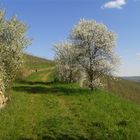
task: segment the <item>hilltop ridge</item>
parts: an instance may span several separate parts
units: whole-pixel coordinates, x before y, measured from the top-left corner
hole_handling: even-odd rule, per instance
[[[140,82],[140,76],[126,76],[121,78],[123,78],[123,79],[136,82]]]

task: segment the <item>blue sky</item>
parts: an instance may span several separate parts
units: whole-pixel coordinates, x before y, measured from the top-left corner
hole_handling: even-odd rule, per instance
[[[6,15],[8,19],[11,16],[15,15],[29,26],[28,34],[33,40],[32,44],[26,51],[31,54],[51,59],[53,59],[54,53],[52,49],[53,44],[67,39],[69,33],[72,27],[78,22],[80,18],[90,19],[94,19],[98,22],[102,22],[107,25],[109,29],[116,32],[117,36],[117,52],[121,58],[121,64],[119,68],[119,75],[128,76],[140,75],[140,14],[140,0],[0,0],[0,6],[6,10]]]

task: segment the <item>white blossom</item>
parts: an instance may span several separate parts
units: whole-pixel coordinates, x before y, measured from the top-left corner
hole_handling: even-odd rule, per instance
[[[64,42],[54,45],[54,49],[56,54],[55,58],[57,73],[58,77],[60,81],[64,81],[69,83],[74,82],[78,80],[80,75],[79,76],[79,71],[77,62],[76,57],[77,53],[76,48],[73,47],[71,43],[65,42]]]
[[[116,47],[116,38],[114,33],[108,30],[108,29],[105,25],[101,23],[97,23],[97,22],[92,20],[88,20],[82,19],[72,30],[71,35],[70,33],[70,38],[74,47],[78,49],[79,54],[77,59],[79,64],[80,64],[82,69],[86,76],[86,78],[89,84],[89,86],[91,90],[101,85],[101,78],[107,75],[112,75],[115,68],[117,58],[114,52],[114,48]]]
[[[25,24],[17,19],[16,17],[13,17],[8,20],[5,17],[5,12],[1,10],[0,11],[0,75],[1,83],[4,87],[5,88],[9,88],[7,87],[11,86],[12,82],[14,79],[19,69],[23,62],[23,52],[25,47],[29,44],[29,40],[26,36],[26,32],[27,28]]]

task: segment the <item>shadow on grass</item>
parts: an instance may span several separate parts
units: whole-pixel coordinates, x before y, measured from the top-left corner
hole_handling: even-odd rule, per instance
[[[23,92],[31,94],[63,94],[67,95],[76,94],[81,94],[89,92],[89,93],[91,92],[87,89],[83,89],[79,87],[76,87],[76,88],[71,85],[62,83],[52,82],[40,82],[24,81],[20,81],[22,82],[17,82],[21,84],[21,83],[25,85],[20,85],[12,87],[14,88],[12,89],[19,92]]]
[[[21,80],[23,81],[18,81],[16,82],[20,84],[31,85],[51,85],[55,83],[55,82],[50,81],[52,82],[46,82],[32,81],[27,81]]]

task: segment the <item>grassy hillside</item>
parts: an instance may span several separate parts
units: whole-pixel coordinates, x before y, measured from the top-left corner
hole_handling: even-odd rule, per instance
[[[34,69],[40,69],[47,68],[54,65],[54,62],[52,60],[48,60],[43,58],[38,57],[26,54],[25,53],[24,59],[25,57],[25,65],[27,68]]]
[[[24,64],[22,68],[21,68],[17,74],[16,79],[16,81],[18,81],[22,80],[26,78],[33,72],[41,71],[42,70],[47,69],[54,66],[54,61],[42,58],[27,54],[24,54]]]
[[[124,97],[122,98],[127,99],[137,103],[140,103],[140,83],[138,82],[134,82],[126,80],[120,79],[117,81],[109,81],[108,86],[108,90],[113,93],[120,96],[120,97]]]
[[[87,89],[81,89],[78,85],[74,84],[62,84],[53,82],[53,74],[52,76],[53,67],[42,68],[37,72],[33,72],[24,80],[16,82],[13,87],[9,94],[10,100],[6,108],[0,111],[0,139],[3,140],[54,140],[94,140],[139,140],[140,138],[140,104],[136,103],[134,100],[132,101],[127,100],[126,97],[123,98],[119,96],[121,90],[126,91],[130,90],[134,85],[134,89],[132,91],[136,88],[140,88],[138,84],[137,86],[125,81],[120,81],[125,83],[123,83],[121,88],[117,84],[114,86],[114,93],[110,92],[110,93],[103,90],[99,90],[91,92]],[[126,90],[129,86],[131,88]],[[117,95],[117,88],[119,88]],[[111,87],[112,81],[110,85]]]

